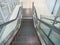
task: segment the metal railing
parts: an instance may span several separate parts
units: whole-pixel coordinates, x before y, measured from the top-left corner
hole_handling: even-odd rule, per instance
[[[60,23],[60,21],[55,20],[45,17],[42,17],[42,19],[44,19],[49,20],[54,22],[55,21],[55,23]]]

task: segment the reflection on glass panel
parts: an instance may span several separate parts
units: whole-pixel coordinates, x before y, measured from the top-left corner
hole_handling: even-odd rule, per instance
[[[52,15],[48,16],[50,15],[41,15],[42,20],[44,18],[53,19],[56,18]]]
[[[42,29],[46,34],[48,37],[50,30],[51,29],[42,23],[40,23],[40,26]]]
[[[55,45],[60,45],[60,35],[53,31],[52,31],[50,35],[50,39],[54,42]]]
[[[16,5],[16,0],[0,0],[1,4],[0,2],[2,13],[3,11],[3,18],[6,19],[8,19],[6,21],[10,20],[9,19],[9,18],[13,12],[14,9]],[[6,18],[4,18],[4,17],[5,17]]]
[[[58,28],[60,28],[60,23],[58,23],[53,26],[56,26]]]
[[[60,45],[60,35],[55,32],[51,29],[52,30],[50,34],[50,28],[44,24],[40,22],[40,27],[42,30],[49,38],[55,45]]]
[[[60,28],[60,22],[60,17],[59,17],[55,20],[58,21],[59,21],[59,22],[56,22],[55,26],[58,28]]]
[[[0,2],[3,2],[5,0],[0,0]]]
[[[14,35],[17,30],[18,32],[18,30],[20,27],[21,22],[20,21],[22,20],[16,19],[16,20],[6,25],[2,25],[5,26],[5,29],[1,29],[2,34],[1,32],[0,35],[1,39],[0,37],[0,43],[3,44],[1,43],[6,44],[7,40],[8,42],[12,35],[13,36]],[[0,25],[0,27],[1,27],[1,26]],[[3,26],[3,28],[4,28],[4,27]],[[3,32],[4,32],[4,33],[3,34]],[[1,35],[2,35],[3,36],[1,36]]]
[[[58,28],[60,28],[60,17],[57,17],[55,21],[55,24],[54,21],[55,17],[53,16],[42,16],[41,14],[41,20],[46,21],[44,22],[48,23],[52,25],[54,23],[54,25]]]
[[[2,17],[1,12],[0,13],[0,25],[3,23],[4,23],[4,21]],[[0,35],[0,37],[2,32],[3,26],[0,26]]]
[[[5,26],[0,26],[0,38],[5,28]]]
[[[54,16],[43,16],[42,14],[40,18],[41,20],[45,21],[47,23],[51,24],[51,25],[53,24],[53,21],[52,20],[54,20],[55,17]],[[51,20],[51,19],[53,19]]]
[[[3,23],[3,19],[0,11],[0,24]]]
[[[60,21],[60,17],[59,17],[55,20]]]
[[[9,11],[7,6],[3,6],[2,9],[3,12],[4,14],[5,19],[9,14]]]

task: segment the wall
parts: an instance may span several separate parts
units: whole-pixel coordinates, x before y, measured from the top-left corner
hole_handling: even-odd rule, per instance
[[[60,7],[60,0],[46,0],[47,2],[48,7],[50,10],[51,13],[53,11],[53,14],[55,17],[56,15],[60,15],[59,13],[60,11],[59,11],[60,10],[59,6]],[[56,1],[56,5],[55,5],[55,1]],[[55,8],[54,8],[54,5],[55,5]],[[54,9],[53,8],[54,8]]]
[[[39,17],[40,19],[40,15],[44,15],[44,16],[48,15],[52,15],[51,14],[45,2],[45,0],[20,0],[20,2],[23,2],[24,7],[27,8],[31,8],[32,4],[33,1],[37,12],[38,19]]]
[[[48,7],[52,13],[54,6],[56,0],[46,0],[47,2]]]

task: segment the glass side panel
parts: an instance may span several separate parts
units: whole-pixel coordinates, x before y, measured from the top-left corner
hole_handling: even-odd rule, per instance
[[[47,23],[51,24],[52,26],[53,21],[44,19],[40,19]]]
[[[46,45],[54,45],[54,43],[53,42],[49,40],[50,28],[39,21],[38,22],[37,24],[36,22],[37,28],[38,33],[39,31],[39,35],[41,35],[41,36],[44,41]]]
[[[2,7],[2,10],[4,14],[5,19],[9,14],[9,10],[7,6],[6,5]]]
[[[53,19],[56,18],[52,15],[48,16],[49,15],[41,15],[40,18],[42,19],[46,18],[51,19]]]
[[[55,20],[60,21],[60,17],[59,17]]]
[[[56,45],[60,45],[60,35],[53,31],[52,31],[49,37],[50,37],[50,38],[54,43]]]
[[[54,26],[60,29],[60,23],[56,23],[58,24],[54,24]]]
[[[4,25],[5,27],[6,28],[2,27],[5,29],[1,29],[1,30],[0,35],[1,33],[0,38],[0,43],[3,44],[4,44],[8,41],[9,37],[10,39],[12,35],[13,37],[13,35],[17,30],[18,32],[18,30],[20,26],[20,19],[19,21],[17,20],[14,21],[6,25]],[[0,27],[1,28],[1,25]],[[4,32],[4,33],[3,34],[3,32]]]
[[[52,25],[54,23],[54,26],[57,26],[55,27],[60,28],[60,17],[57,17],[55,21],[56,21],[55,24],[54,21],[51,21],[55,19],[55,17],[51,15],[52,16],[45,16],[41,15],[40,19],[46,22],[47,23]]]
[[[60,28],[60,18],[59,16],[56,20],[57,21],[59,21],[59,23],[53,24],[58,28]]]
[[[46,22],[47,23],[48,23],[52,25],[53,21],[52,20],[54,20],[54,17],[52,16],[41,16],[40,19]],[[49,20],[49,19],[53,19],[51,20]]]
[[[5,28],[5,26],[0,26],[0,38]]]
[[[44,24],[40,22],[38,23],[40,23],[40,27],[42,30],[49,38],[55,45],[60,45],[60,35],[54,31]]]
[[[42,23],[40,23],[40,26],[47,36],[49,35],[50,30],[51,29]]]
[[[0,13],[0,20],[2,20],[1,11]]]
[[[0,11],[0,24],[2,24],[4,22]]]
[[[2,25],[0,28],[0,34],[3,27]]]

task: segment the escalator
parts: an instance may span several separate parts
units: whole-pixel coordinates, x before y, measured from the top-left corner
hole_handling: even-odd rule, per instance
[[[18,32],[13,40],[13,42],[9,45],[41,45],[41,42],[40,42],[36,32],[36,29],[34,28],[33,21],[32,19],[22,19],[21,28],[20,26],[19,32]]]
[[[60,28],[58,28],[54,25],[51,25],[54,23],[51,24],[52,23],[48,23],[46,22],[52,22],[53,21],[54,22],[54,21],[54,20],[51,21],[49,20],[51,19],[48,19],[49,21],[46,20],[44,20],[48,18],[44,18],[45,17],[42,18],[41,16],[40,20],[37,16],[37,13],[35,8],[33,4],[33,8],[31,9],[32,8],[28,9],[20,7],[20,9],[19,10],[16,18],[12,20],[7,22],[0,25],[0,27],[2,29],[1,27],[4,26],[6,26],[6,30],[4,30],[4,31],[0,37],[1,37],[0,40],[0,45],[60,45]],[[59,21],[55,21],[58,23],[59,23]],[[47,16],[46,15],[46,17],[47,17]]]

